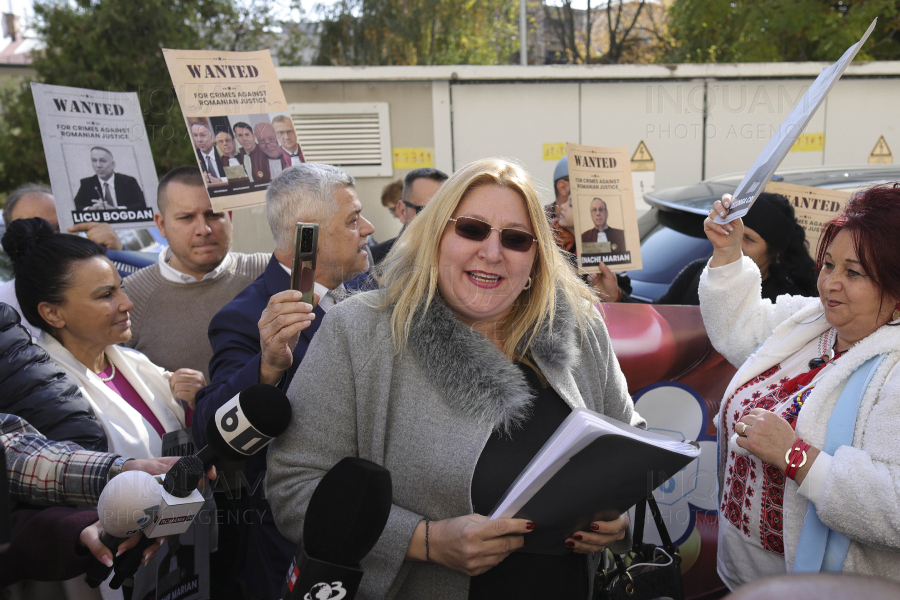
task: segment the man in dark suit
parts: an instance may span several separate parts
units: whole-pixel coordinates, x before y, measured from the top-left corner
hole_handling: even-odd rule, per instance
[[[115,172],[115,161],[111,152],[106,148],[97,146],[90,149],[91,162],[95,175],[80,180],[80,186],[74,200],[76,211],[107,209],[116,209],[143,210],[147,209],[143,193],[136,179],[130,176]]]
[[[215,139],[209,127],[203,121],[195,121],[190,125],[191,136],[194,142],[200,167],[204,175],[204,179],[207,184],[228,182],[221,159],[215,147]]]
[[[402,235],[408,225],[428,203],[448,177],[444,172],[433,168],[421,168],[410,171],[405,177],[401,197],[399,202],[402,206],[399,217],[403,227],[398,236],[375,245],[371,247],[371,253],[375,264],[379,264],[389,252],[398,238]]]
[[[601,198],[593,198],[590,208],[592,220],[594,224],[593,228],[583,233],[581,239],[583,243],[594,243],[607,241],[611,243],[611,251],[617,253],[622,253],[626,252],[625,239],[624,231],[619,229],[612,228],[607,226],[608,211],[606,203]]]
[[[286,171],[272,180],[266,194],[267,210],[276,248],[264,273],[221,310],[210,322],[209,338],[214,353],[209,366],[210,384],[196,394],[193,433],[199,448],[205,445],[205,425],[219,408],[245,388],[258,383],[273,384],[286,391],[325,314],[341,295],[343,284],[368,268],[366,239],[375,229],[361,214],[362,206],[354,190],[355,180],[342,169],[328,165],[305,163]],[[280,598],[281,584],[297,547],[277,532],[269,505],[262,496],[262,478],[265,472],[265,451],[246,461],[246,472],[250,486],[249,507],[241,524],[246,542],[242,547],[238,575],[253,596],[264,600]],[[320,225],[315,289],[320,299],[314,308],[300,301],[301,293],[289,289],[293,249],[294,229],[296,222],[312,222]]]

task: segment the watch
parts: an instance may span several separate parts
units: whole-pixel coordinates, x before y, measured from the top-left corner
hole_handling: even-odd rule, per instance
[[[127,462],[135,459],[131,458],[126,458],[119,455],[113,462],[110,466],[107,475],[107,482],[122,472],[123,465]]]

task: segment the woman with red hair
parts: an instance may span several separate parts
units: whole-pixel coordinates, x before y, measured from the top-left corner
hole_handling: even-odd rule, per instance
[[[900,244],[895,243],[900,229],[900,184],[874,187],[854,195],[842,215],[825,226],[817,253],[818,297],[780,296],[774,304],[760,297],[760,269],[740,251],[744,224],[738,219],[722,226],[707,218],[704,228],[715,250],[701,278],[700,297],[704,323],[715,348],[739,369],[725,393],[717,420],[720,435],[718,572],[731,590],[752,580],[787,572],[845,571],[900,579],[900,363]],[[732,198],[725,195],[709,213],[726,215]]]

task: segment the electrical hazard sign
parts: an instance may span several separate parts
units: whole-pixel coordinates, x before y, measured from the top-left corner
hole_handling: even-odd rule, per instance
[[[893,159],[891,151],[883,135],[879,137],[879,138],[875,146],[868,157],[868,163],[873,164],[893,164]]]
[[[655,161],[649,151],[644,141],[641,139],[631,159],[631,171],[655,171]]]

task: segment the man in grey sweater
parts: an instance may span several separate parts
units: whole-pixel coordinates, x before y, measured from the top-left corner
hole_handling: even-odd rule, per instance
[[[201,372],[209,380],[208,366],[213,353],[207,333],[212,317],[265,270],[269,256],[264,253],[250,255],[230,252],[232,237],[231,213],[214,212],[205,187],[202,172],[195,166],[175,168],[163,177],[158,187],[158,212],[154,218],[159,230],[169,243],[169,248],[160,253],[159,261],[126,278],[124,284],[127,294],[134,304],[131,314],[132,336],[127,345],[145,354],[156,364],[172,371],[173,391],[178,395],[179,378],[184,377],[178,370],[187,367]],[[225,600],[240,597],[240,589],[233,579],[235,554],[239,546],[239,530],[235,518],[237,507],[235,475],[242,463],[221,462],[223,476],[214,490],[218,526],[218,550],[210,556],[212,597]]]
[[[126,278],[125,282],[126,292],[136,307],[131,311],[132,336],[127,345],[147,355],[152,362],[173,372],[185,367],[199,371],[208,379],[208,366],[213,353],[206,333],[212,317],[264,271],[269,257],[266,253],[244,254],[230,252],[232,237],[231,213],[213,211],[199,168],[191,166],[175,168],[163,177],[158,188],[158,212],[154,218],[160,232],[169,241],[169,248],[160,253],[159,261]]]

